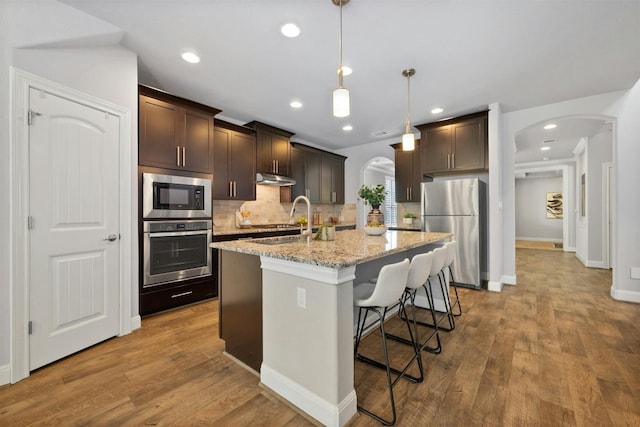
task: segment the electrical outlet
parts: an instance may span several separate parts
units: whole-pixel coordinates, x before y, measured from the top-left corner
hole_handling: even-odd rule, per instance
[[[631,278],[634,279],[640,279],[640,268],[631,268]]]
[[[306,290],[303,288],[297,288],[297,306],[301,308],[306,308]]]

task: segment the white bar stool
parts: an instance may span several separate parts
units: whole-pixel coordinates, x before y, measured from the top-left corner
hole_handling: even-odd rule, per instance
[[[434,256],[428,281],[428,286],[430,286],[433,295],[434,284],[431,283],[437,279],[443,299],[445,312],[440,312],[441,314],[433,324],[425,323],[421,323],[427,326],[437,327],[439,331],[449,332],[455,330],[455,321],[451,309],[451,303],[447,286],[446,279],[443,272],[444,264],[448,254],[448,249],[443,246],[433,250]],[[448,321],[449,326],[439,326],[440,322],[446,317]]]
[[[406,286],[410,263],[407,258],[400,262],[383,266],[380,270],[376,284],[368,282],[354,286],[354,306],[359,307],[358,321],[354,349],[354,355],[356,359],[386,370],[387,381],[391,406],[392,416],[390,420],[385,419],[369,410],[358,405],[358,410],[370,416],[385,425],[393,425],[396,420],[396,412],[393,388],[402,377],[412,380],[405,374],[414,360],[418,360],[421,382],[423,375],[422,364],[419,352],[414,344],[414,355],[402,370],[391,368],[384,326],[384,319],[387,310],[399,302]],[[359,345],[364,331],[367,327],[366,322],[367,317],[370,312],[377,315],[381,334],[384,357],[384,364],[363,355],[358,352]],[[408,321],[406,321],[410,336],[414,336]],[[392,371],[398,376],[392,380],[391,375]]]
[[[449,271],[450,285],[453,287],[455,295],[455,301],[452,303],[450,303],[451,307],[451,311],[454,316],[462,316],[462,310],[457,288],[457,287],[453,273],[453,265],[455,258],[457,247],[457,242],[454,240],[447,242],[444,246],[447,250],[447,257],[446,257],[443,269],[443,275],[445,267]],[[457,306],[458,310],[454,312],[454,308]]]
[[[423,340],[419,337],[417,326],[418,324],[426,326],[436,325],[437,321],[432,292],[431,287],[427,285],[434,257],[434,251],[416,255],[412,258],[406,287],[402,297],[403,299],[399,316],[406,319],[406,302],[409,301],[412,309],[412,319],[414,326],[416,342],[420,351],[428,351],[437,354],[441,352],[442,348],[437,326],[432,328],[432,332]],[[429,307],[427,308],[416,306],[415,302],[416,294],[420,287],[424,289],[427,299]],[[416,309],[422,309],[427,310],[431,314],[432,324],[422,322],[417,320],[416,313]],[[402,337],[388,333],[387,337],[413,346],[413,342]],[[430,346],[427,344],[434,338],[436,339],[436,346]]]

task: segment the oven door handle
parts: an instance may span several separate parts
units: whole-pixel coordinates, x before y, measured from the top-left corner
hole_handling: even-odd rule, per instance
[[[193,231],[189,231],[169,232],[165,232],[147,233],[149,238],[173,237],[180,236],[203,235],[208,235],[212,230],[195,230]]]

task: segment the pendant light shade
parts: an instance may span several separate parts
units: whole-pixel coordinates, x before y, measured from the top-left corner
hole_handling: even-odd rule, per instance
[[[336,117],[346,117],[350,115],[350,95],[348,89],[343,87],[343,78],[342,55],[342,6],[350,0],[331,0],[333,4],[339,6],[340,10],[339,42],[339,57],[338,80],[338,88],[333,91],[333,115]]]
[[[411,130],[410,115],[410,77],[415,74],[415,69],[411,68],[403,70],[402,75],[407,77],[407,111],[405,125],[405,132],[402,137],[402,151],[411,151],[415,149],[415,136]]]
[[[333,91],[333,115],[336,117],[346,117],[350,115],[350,107],[349,90],[343,87],[339,87]]]

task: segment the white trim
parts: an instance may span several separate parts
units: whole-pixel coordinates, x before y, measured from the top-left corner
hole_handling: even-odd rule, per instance
[[[273,391],[287,400],[326,426],[342,427],[357,413],[357,400],[355,388],[337,405],[332,404],[314,393],[271,368],[264,361],[261,366],[260,375],[262,385]]]
[[[589,260],[585,259],[582,257],[576,251],[576,257],[585,267],[592,268],[607,269],[610,267],[605,266],[605,262],[601,260]]]
[[[328,284],[339,285],[345,282],[355,280],[355,266],[343,268],[333,268],[291,261],[282,259],[278,259],[265,256],[260,257],[262,270],[268,270],[304,278]]]
[[[602,192],[603,196],[602,211],[602,253],[604,268],[611,268],[611,256],[610,252],[611,244],[611,237],[609,224],[612,219],[610,216],[612,205],[612,188],[611,175],[613,172],[613,166],[612,162],[607,162],[602,164]]]
[[[131,328],[131,330],[135,330],[141,328],[141,316],[139,315],[137,315],[132,317],[130,322]]]
[[[132,295],[131,273],[132,263],[132,206],[131,139],[131,110],[24,71],[11,66],[10,93],[10,195],[11,209],[9,222],[10,230],[10,270],[9,274],[11,306],[10,312],[11,374],[11,384],[29,376],[29,340],[27,327],[29,310],[29,241],[26,220],[29,210],[27,189],[29,189],[28,126],[25,119],[29,102],[29,90],[33,88],[45,91],[60,97],[101,110],[118,117],[120,121],[119,140],[120,214],[120,290],[119,335],[129,334],[132,329],[131,305]]]
[[[495,292],[501,292],[503,287],[503,283],[501,282],[492,281],[488,281],[488,285],[487,289],[490,291]]]
[[[0,386],[2,386],[10,383],[11,377],[11,364],[7,364],[5,365],[0,366]]]
[[[514,274],[513,276],[509,275],[503,275],[501,279],[501,282],[504,284],[512,285],[516,285],[516,277]]]
[[[562,243],[562,239],[546,238],[525,237],[524,237],[516,237],[516,240],[536,241],[542,242],[561,243]]]
[[[563,248],[564,252],[574,252],[574,254],[577,250],[577,248],[575,247],[565,247]]]
[[[610,293],[612,298],[616,300],[629,302],[640,303],[640,292],[635,291],[621,290],[616,290],[612,284]]]

